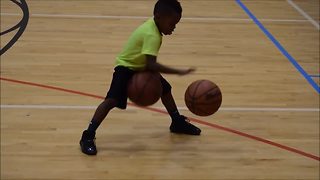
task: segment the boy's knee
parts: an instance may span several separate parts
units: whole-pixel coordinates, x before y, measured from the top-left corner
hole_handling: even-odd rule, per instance
[[[163,87],[162,95],[172,94],[171,93],[171,91],[172,87],[170,85],[166,87]]]
[[[162,77],[161,76],[162,91],[162,95],[164,95],[172,92],[171,91],[172,88],[169,82],[167,81]]]
[[[116,107],[116,106],[118,103],[119,102],[115,99],[110,98],[106,98],[103,102],[104,106],[108,109],[112,109],[112,108]]]

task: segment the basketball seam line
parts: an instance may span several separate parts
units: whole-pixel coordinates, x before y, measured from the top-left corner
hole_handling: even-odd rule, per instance
[[[199,98],[205,95],[209,92],[219,87],[214,87],[212,88],[211,88],[208,90],[204,92],[200,95],[197,97],[195,98]]]
[[[205,80],[203,80],[199,81],[196,85],[196,86],[192,96],[191,97],[192,101],[191,102],[191,107],[194,111],[196,107],[195,106],[195,98],[196,100],[195,95],[196,94],[198,87],[199,89],[200,84]]]

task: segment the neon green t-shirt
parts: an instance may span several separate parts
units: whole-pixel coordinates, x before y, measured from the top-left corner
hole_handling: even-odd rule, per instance
[[[123,50],[116,58],[116,65],[119,66],[119,65],[127,67],[133,70],[144,70],[146,63],[146,55],[150,55],[157,56],[162,42],[162,36],[159,31],[155,23],[153,18],[150,18],[133,32]]]

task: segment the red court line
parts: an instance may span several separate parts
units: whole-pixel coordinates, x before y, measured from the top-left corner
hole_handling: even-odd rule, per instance
[[[315,160],[320,161],[320,157],[294,148],[277,143],[252,135],[232,129],[215,124],[193,118],[189,118],[191,121],[208,126],[213,128],[222,130],[231,133],[248,138],[254,140],[262,142],[282,149],[291,152],[310,158]],[[0,76],[0,80],[10,82],[27,85],[39,87],[48,89],[61,91],[84,96],[92,97],[100,99],[104,99],[104,97],[102,96],[95,95],[78,91],[71,90],[63,88],[46,85],[36,83],[17,80],[1,77]],[[136,105],[132,103],[128,103],[128,105],[138,107],[147,110],[164,114],[168,114],[167,112],[156,108],[148,107],[141,107]]]

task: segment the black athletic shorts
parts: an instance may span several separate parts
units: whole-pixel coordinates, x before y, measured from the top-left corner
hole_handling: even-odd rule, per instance
[[[134,71],[126,67],[122,66],[116,66],[114,69],[113,78],[108,92],[106,98],[116,99],[118,103],[116,107],[123,109],[126,109],[127,103],[127,86],[128,82],[134,74],[137,71]],[[163,90],[162,93],[165,94],[170,92],[171,90],[171,85],[160,75],[161,82]]]

